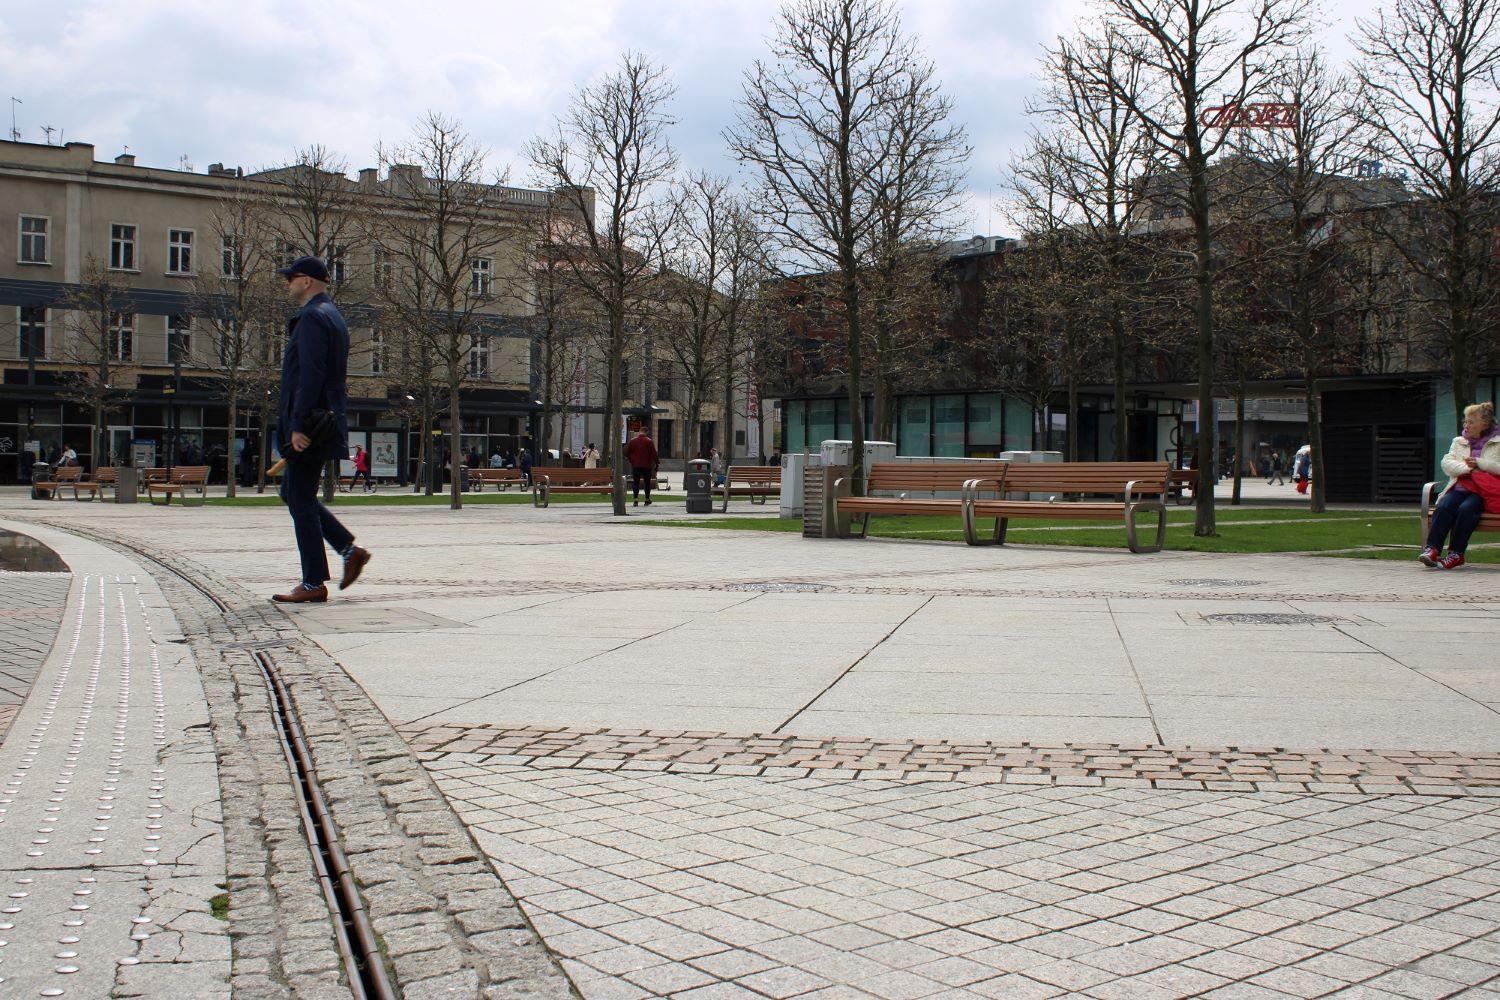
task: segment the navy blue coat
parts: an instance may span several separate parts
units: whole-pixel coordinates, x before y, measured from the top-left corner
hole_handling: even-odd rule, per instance
[[[316,450],[317,460],[324,461],[347,458],[347,364],[349,349],[349,335],[344,319],[328,295],[321,293],[311,298],[288,323],[288,334],[282,368],[278,430],[278,448],[283,455],[291,455],[290,439],[293,432],[307,433],[311,412],[316,409],[328,409],[336,415],[338,430],[334,438]]]

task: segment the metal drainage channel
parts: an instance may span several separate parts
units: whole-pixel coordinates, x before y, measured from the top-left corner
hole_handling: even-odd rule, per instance
[[[283,643],[230,643],[225,646],[251,652],[267,684],[277,729],[290,772],[296,780],[302,825],[325,898],[332,915],[336,941],[343,959],[350,989],[356,1000],[396,1000],[396,994],[387,974],[370,919],[361,900],[318,779],[294,705],[277,669],[263,648]],[[230,610],[227,604],[193,578],[154,558],[150,552],[126,546],[191,586],[211,602],[222,614]]]

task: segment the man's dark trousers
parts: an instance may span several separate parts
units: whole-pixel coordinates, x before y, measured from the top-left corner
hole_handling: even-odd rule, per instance
[[[655,476],[650,468],[632,467],[632,489],[633,499],[638,499],[643,486],[647,502],[651,502],[651,491]]]
[[[284,471],[280,494],[292,518],[301,561],[302,583],[311,586],[320,585],[331,579],[324,541],[341,554],[354,544],[354,536],[319,502],[318,493],[323,463],[305,458],[289,459]]]

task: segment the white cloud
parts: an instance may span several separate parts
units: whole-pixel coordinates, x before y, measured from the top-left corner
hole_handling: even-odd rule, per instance
[[[373,163],[377,143],[400,142],[428,109],[458,117],[518,180],[527,173],[520,155],[526,141],[562,110],[575,87],[614,66],[622,49],[640,49],[668,67],[678,87],[676,140],[685,166],[731,171],[719,134],[730,124],[743,70],[763,54],[779,4],[770,0],[566,0],[560,2],[343,0],[313,4],[272,0],[208,3],[184,0],[76,0],[23,6],[12,0],[0,22],[0,66],[5,67],[5,93],[26,101],[17,114],[24,138],[39,141],[43,124],[64,128],[69,139],[94,142],[99,158],[112,157],[127,144],[145,165],[174,166],[183,153],[201,170],[211,160],[253,168],[284,161],[299,147],[318,141],[344,154],[353,168]],[[1023,102],[1033,86],[1042,45],[1071,30],[1090,0],[905,0],[902,16],[934,61],[975,149],[969,176],[969,216],[975,228],[986,229],[992,189],[1026,129]],[[1336,59],[1350,54],[1341,36],[1374,7],[1372,0],[1330,0],[1321,39]]]

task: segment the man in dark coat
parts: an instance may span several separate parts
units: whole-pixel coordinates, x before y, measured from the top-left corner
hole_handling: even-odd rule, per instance
[[[659,465],[659,457],[654,443],[643,425],[625,447],[625,457],[631,468],[633,506],[639,505],[639,492],[644,486],[647,507],[652,504],[651,492]]]
[[[349,338],[345,322],[327,292],[329,274],[325,263],[317,257],[303,257],[276,272],[287,280],[288,295],[301,309],[289,322],[285,354],[283,358],[278,425],[279,450],[287,459],[280,492],[292,518],[301,561],[301,582],[291,591],[272,598],[281,603],[326,602],[330,576],[324,541],[345,559],[340,590],[354,584],[371,554],[355,544],[354,536],[318,501],[318,487],[324,463],[347,456],[346,381]],[[309,434],[316,428],[321,411],[327,411],[336,421],[332,432],[315,444]]]

